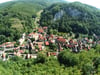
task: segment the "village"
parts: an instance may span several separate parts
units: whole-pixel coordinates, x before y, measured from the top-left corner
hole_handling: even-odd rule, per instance
[[[46,53],[47,56],[52,56],[50,55],[56,56],[58,55],[60,51],[62,51],[66,49],[68,49],[72,52],[78,53],[79,52],[85,50],[87,51],[94,47],[96,44],[100,44],[100,41],[94,41],[93,39],[85,37],[85,38],[78,39],[68,38],[68,37],[67,33],[64,38],[64,36],[61,36],[53,34],[49,34],[47,33],[48,31],[48,27],[44,26],[46,27],[41,27],[33,29],[33,32],[32,32],[27,35],[24,33],[23,33],[21,38],[19,39],[18,44],[16,47],[16,42],[6,42],[0,45],[0,59],[6,61],[4,60],[8,60],[10,57],[17,56],[24,58],[22,59],[37,58],[37,56],[38,52],[42,52]]]

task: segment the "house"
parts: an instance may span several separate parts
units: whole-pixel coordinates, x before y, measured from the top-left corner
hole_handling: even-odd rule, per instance
[[[22,44],[20,47],[24,48],[25,46],[25,44]]]
[[[58,43],[58,51],[62,51],[63,50],[63,46],[60,45],[62,44]]]
[[[80,49],[78,45],[74,45],[73,47],[72,45],[72,51],[77,53],[78,51],[79,53]]]
[[[59,38],[56,39],[57,43],[64,44],[66,44],[66,39],[62,38],[57,37]]]
[[[14,50],[19,50],[20,48],[21,47],[18,47],[14,48]]]
[[[38,40],[40,41],[44,41],[45,39],[46,38],[41,35],[40,34]]]
[[[44,42],[37,42],[37,43],[39,50],[43,50],[44,48]]]
[[[33,38],[36,40],[34,41],[38,40],[39,36],[38,32],[37,34],[36,32],[33,36]]]
[[[50,55],[52,55],[56,56],[58,54],[55,52],[51,52]]]
[[[48,27],[46,26],[44,26],[43,29],[48,29]]]
[[[26,34],[24,32],[22,35],[23,40],[24,39],[25,39]]]
[[[55,43],[55,40],[50,40],[50,43]]]
[[[28,35],[29,38],[33,38],[33,35],[36,33],[33,32]]]
[[[98,44],[100,44],[100,41],[98,41]]]
[[[33,32],[29,34],[28,37],[30,38],[34,38],[36,42],[37,39],[38,41],[39,36],[39,35],[40,34],[36,33]]]
[[[44,33],[44,30],[41,28],[39,28],[38,31],[38,33]]]
[[[1,46],[1,47],[5,47],[10,48],[14,47],[14,44],[17,42],[5,42],[7,43],[3,43]]]
[[[48,27],[44,26],[46,27],[43,27],[43,29],[46,33],[48,28]]]
[[[45,45],[48,46],[49,44],[48,40],[47,42],[46,40]]]
[[[6,59],[6,53],[3,53],[2,56],[3,61],[7,60]]]
[[[50,56],[51,55],[50,52],[47,52],[47,56]]]
[[[71,38],[69,41],[70,44],[73,44],[73,40]]]
[[[63,47],[66,43],[66,39],[65,39],[62,37],[58,37],[56,40],[56,41],[58,45],[58,51],[62,51],[63,49]]]
[[[23,52],[24,54],[24,50],[19,50],[18,52],[22,54]]]
[[[52,34],[50,34],[48,38],[49,40],[53,40],[54,39],[54,35]]]
[[[73,44],[76,45],[79,43],[76,41],[74,41]]]
[[[25,40],[26,39],[20,38],[19,40],[19,44],[22,45]]]

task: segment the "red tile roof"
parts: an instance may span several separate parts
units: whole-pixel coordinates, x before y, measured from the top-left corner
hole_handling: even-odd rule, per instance
[[[57,41],[64,43],[66,42],[66,39],[62,38],[58,38]]]
[[[49,45],[49,42],[47,41],[46,40],[45,45]]]
[[[38,31],[39,33],[43,33],[45,31],[41,28],[39,28]]]
[[[40,36],[42,37],[39,37],[40,40],[44,40],[44,37]]]
[[[49,54],[56,56],[57,55],[56,52],[52,52]]]
[[[69,42],[69,43],[73,43],[73,42],[72,38]]]
[[[74,44],[77,45],[78,44],[75,40]]]
[[[46,27],[43,27],[43,29],[47,29],[49,27],[44,26]]]
[[[42,48],[42,45],[38,45],[39,48]]]
[[[69,49],[70,48],[74,47],[72,45],[68,45]]]
[[[42,50],[42,45],[38,45],[39,50]]]
[[[14,47],[14,50],[18,50],[19,48],[20,47],[16,47],[15,49]]]
[[[19,50],[20,53],[24,53],[24,51],[23,50]]]

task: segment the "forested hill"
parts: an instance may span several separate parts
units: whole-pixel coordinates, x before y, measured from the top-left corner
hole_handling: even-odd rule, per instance
[[[62,3],[54,4],[51,6],[43,10],[45,11],[42,14],[41,20],[40,22],[42,26],[48,26],[50,28],[56,29],[61,32],[70,32],[79,33],[86,34],[90,34],[90,35],[94,33],[98,35],[100,35],[100,10],[94,7],[84,4],[78,2],[75,2],[71,3]]]
[[[1,10],[5,10],[9,9],[9,11],[15,11],[17,14],[19,12],[23,14],[32,14],[30,15],[35,14],[36,14],[36,12],[46,7],[51,5],[51,4],[59,2],[63,2],[63,0],[51,0],[53,1],[49,0],[15,0],[1,4],[0,5],[0,12]]]
[[[34,22],[33,17],[34,19],[37,15],[36,16],[37,12],[38,12],[43,9],[52,4],[57,2],[61,2],[63,0],[52,0],[54,1],[48,0],[13,0],[13,1],[1,4],[0,5],[0,43],[7,41],[11,41],[16,40],[19,38],[21,33],[25,32],[29,32],[33,29],[31,28],[34,28]]]

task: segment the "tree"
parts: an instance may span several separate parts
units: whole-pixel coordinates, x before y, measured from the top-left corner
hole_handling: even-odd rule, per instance
[[[100,45],[97,45],[95,49],[96,52],[99,53],[100,53]]]
[[[97,58],[93,61],[94,63],[95,68],[99,68],[98,67],[100,64],[100,57],[95,57]]]
[[[30,38],[32,42],[35,41],[35,38]]]
[[[4,35],[0,35],[0,44],[4,43],[6,38]]]
[[[82,73],[83,71],[82,75],[89,75],[94,74],[94,68],[92,64],[88,63],[87,63],[85,64],[84,64],[82,68]]]
[[[78,64],[78,62],[79,58],[77,57],[72,53],[68,52],[68,50],[64,51],[61,51],[63,52],[59,53],[58,57],[58,61],[62,64],[66,65],[64,66],[70,66],[68,67],[73,66],[74,66]]]
[[[42,54],[38,54],[36,61],[38,63],[45,63],[47,59],[46,56],[47,55]]]
[[[50,43],[50,45],[49,45],[51,49],[56,50],[57,49],[57,45],[55,44]]]
[[[23,59],[21,57],[15,56],[10,58],[11,61],[16,61],[14,62],[18,61],[21,61]]]
[[[79,38],[79,33],[76,33],[75,36],[75,38]]]

